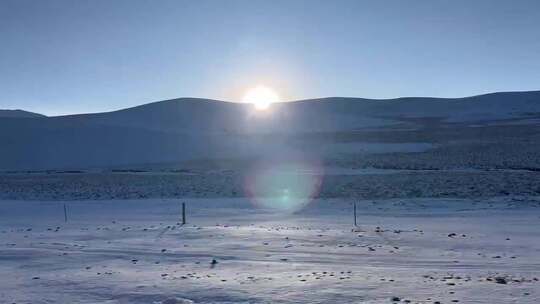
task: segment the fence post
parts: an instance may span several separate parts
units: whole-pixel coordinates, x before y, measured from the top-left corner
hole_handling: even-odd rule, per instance
[[[186,211],[185,207],[185,203],[183,201],[182,206],[182,225],[185,225],[186,223],[186,215],[185,211]]]
[[[356,202],[355,201],[353,207],[354,213],[353,211],[354,215],[354,226],[357,227],[357,213]]]

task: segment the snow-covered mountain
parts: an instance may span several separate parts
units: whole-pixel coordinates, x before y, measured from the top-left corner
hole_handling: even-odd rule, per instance
[[[45,117],[44,115],[36,113],[20,110],[1,110],[0,108],[0,118],[30,118],[41,117]]]
[[[16,119],[8,118],[0,112],[0,141],[2,145],[0,152],[0,170],[27,170],[69,168],[105,167],[135,164],[173,162],[192,159],[250,157],[262,154],[286,154],[296,151],[319,153],[319,148],[302,139],[339,132],[352,132],[402,126],[420,118],[433,118],[451,125],[457,123],[476,123],[499,121],[537,119],[540,115],[540,91],[498,93],[454,99],[412,97],[383,100],[338,97],[274,104],[269,111],[256,111],[250,105],[203,99],[183,98],[156,102],[113,112],[50,117],[26,114],[30,119]],[[332,150],[331,146],[325,146],[325,153]]]

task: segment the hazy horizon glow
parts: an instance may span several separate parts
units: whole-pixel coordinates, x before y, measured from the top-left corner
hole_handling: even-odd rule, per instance
[[[0,4],[0,109],[22,109],[50,115],[110,111],[155,101],[183,97],[194,97],[241,102],[246,91],[261,83],[276,90],[283,101],[333,96],[376,98],[391,98],[405,96],[459,97],[499,91],[519,91],[540,89],[540,2],[532,0],[508,1],[501,0],[453,1],[434,0],[404,1],[348,0],[334,1],[300,0],[295,1],[219,0],[188,1],[166,0],[158,2],[141,0],[91,1],[57,0],[42,1],[24,0],[2,0]]]
[[[259,85],[255,87],[248,90],[244,96],[242,100],[245,103],[252,103],[257,110],[265,110],[269,108],[272,103],[280,102],[280,98],[278,94],[272,89],[262,85]]]

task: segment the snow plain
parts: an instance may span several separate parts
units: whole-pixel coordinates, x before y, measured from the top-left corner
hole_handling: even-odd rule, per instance
[[[353,226],[352,201],[343,199],[321,199],[313,201],[304,209],[291,213],[259,208],[242,198],[215,199],[80,201],[57,202],[43,201],[3,201],[0,210],[0,303],[398,303],[540,303],[540,197],[505,197],[488,199],[418,199],[358,201],[358,228]],[[187,225],[180,225],[181,201],[187,204]],[[63,204],[67,204],[68,222],[64,223]]]

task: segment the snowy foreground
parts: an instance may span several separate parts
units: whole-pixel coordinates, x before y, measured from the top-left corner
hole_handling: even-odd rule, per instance
[[[358,202],[358,228],[353,229],[351,201],[335,200],[316,201],[300,211],[293,214],[255,208],[245,199],[140,200],[132,201],[87,201],[67,202],[68,223],[64,223],[63,202],[0,201],[0,303],[393,303],[540,303],[540,198],[505,198],[497,199],[461,200],[438,199],[367,201]],[[181,202],[187,202],[188,225],[179,225]]]

